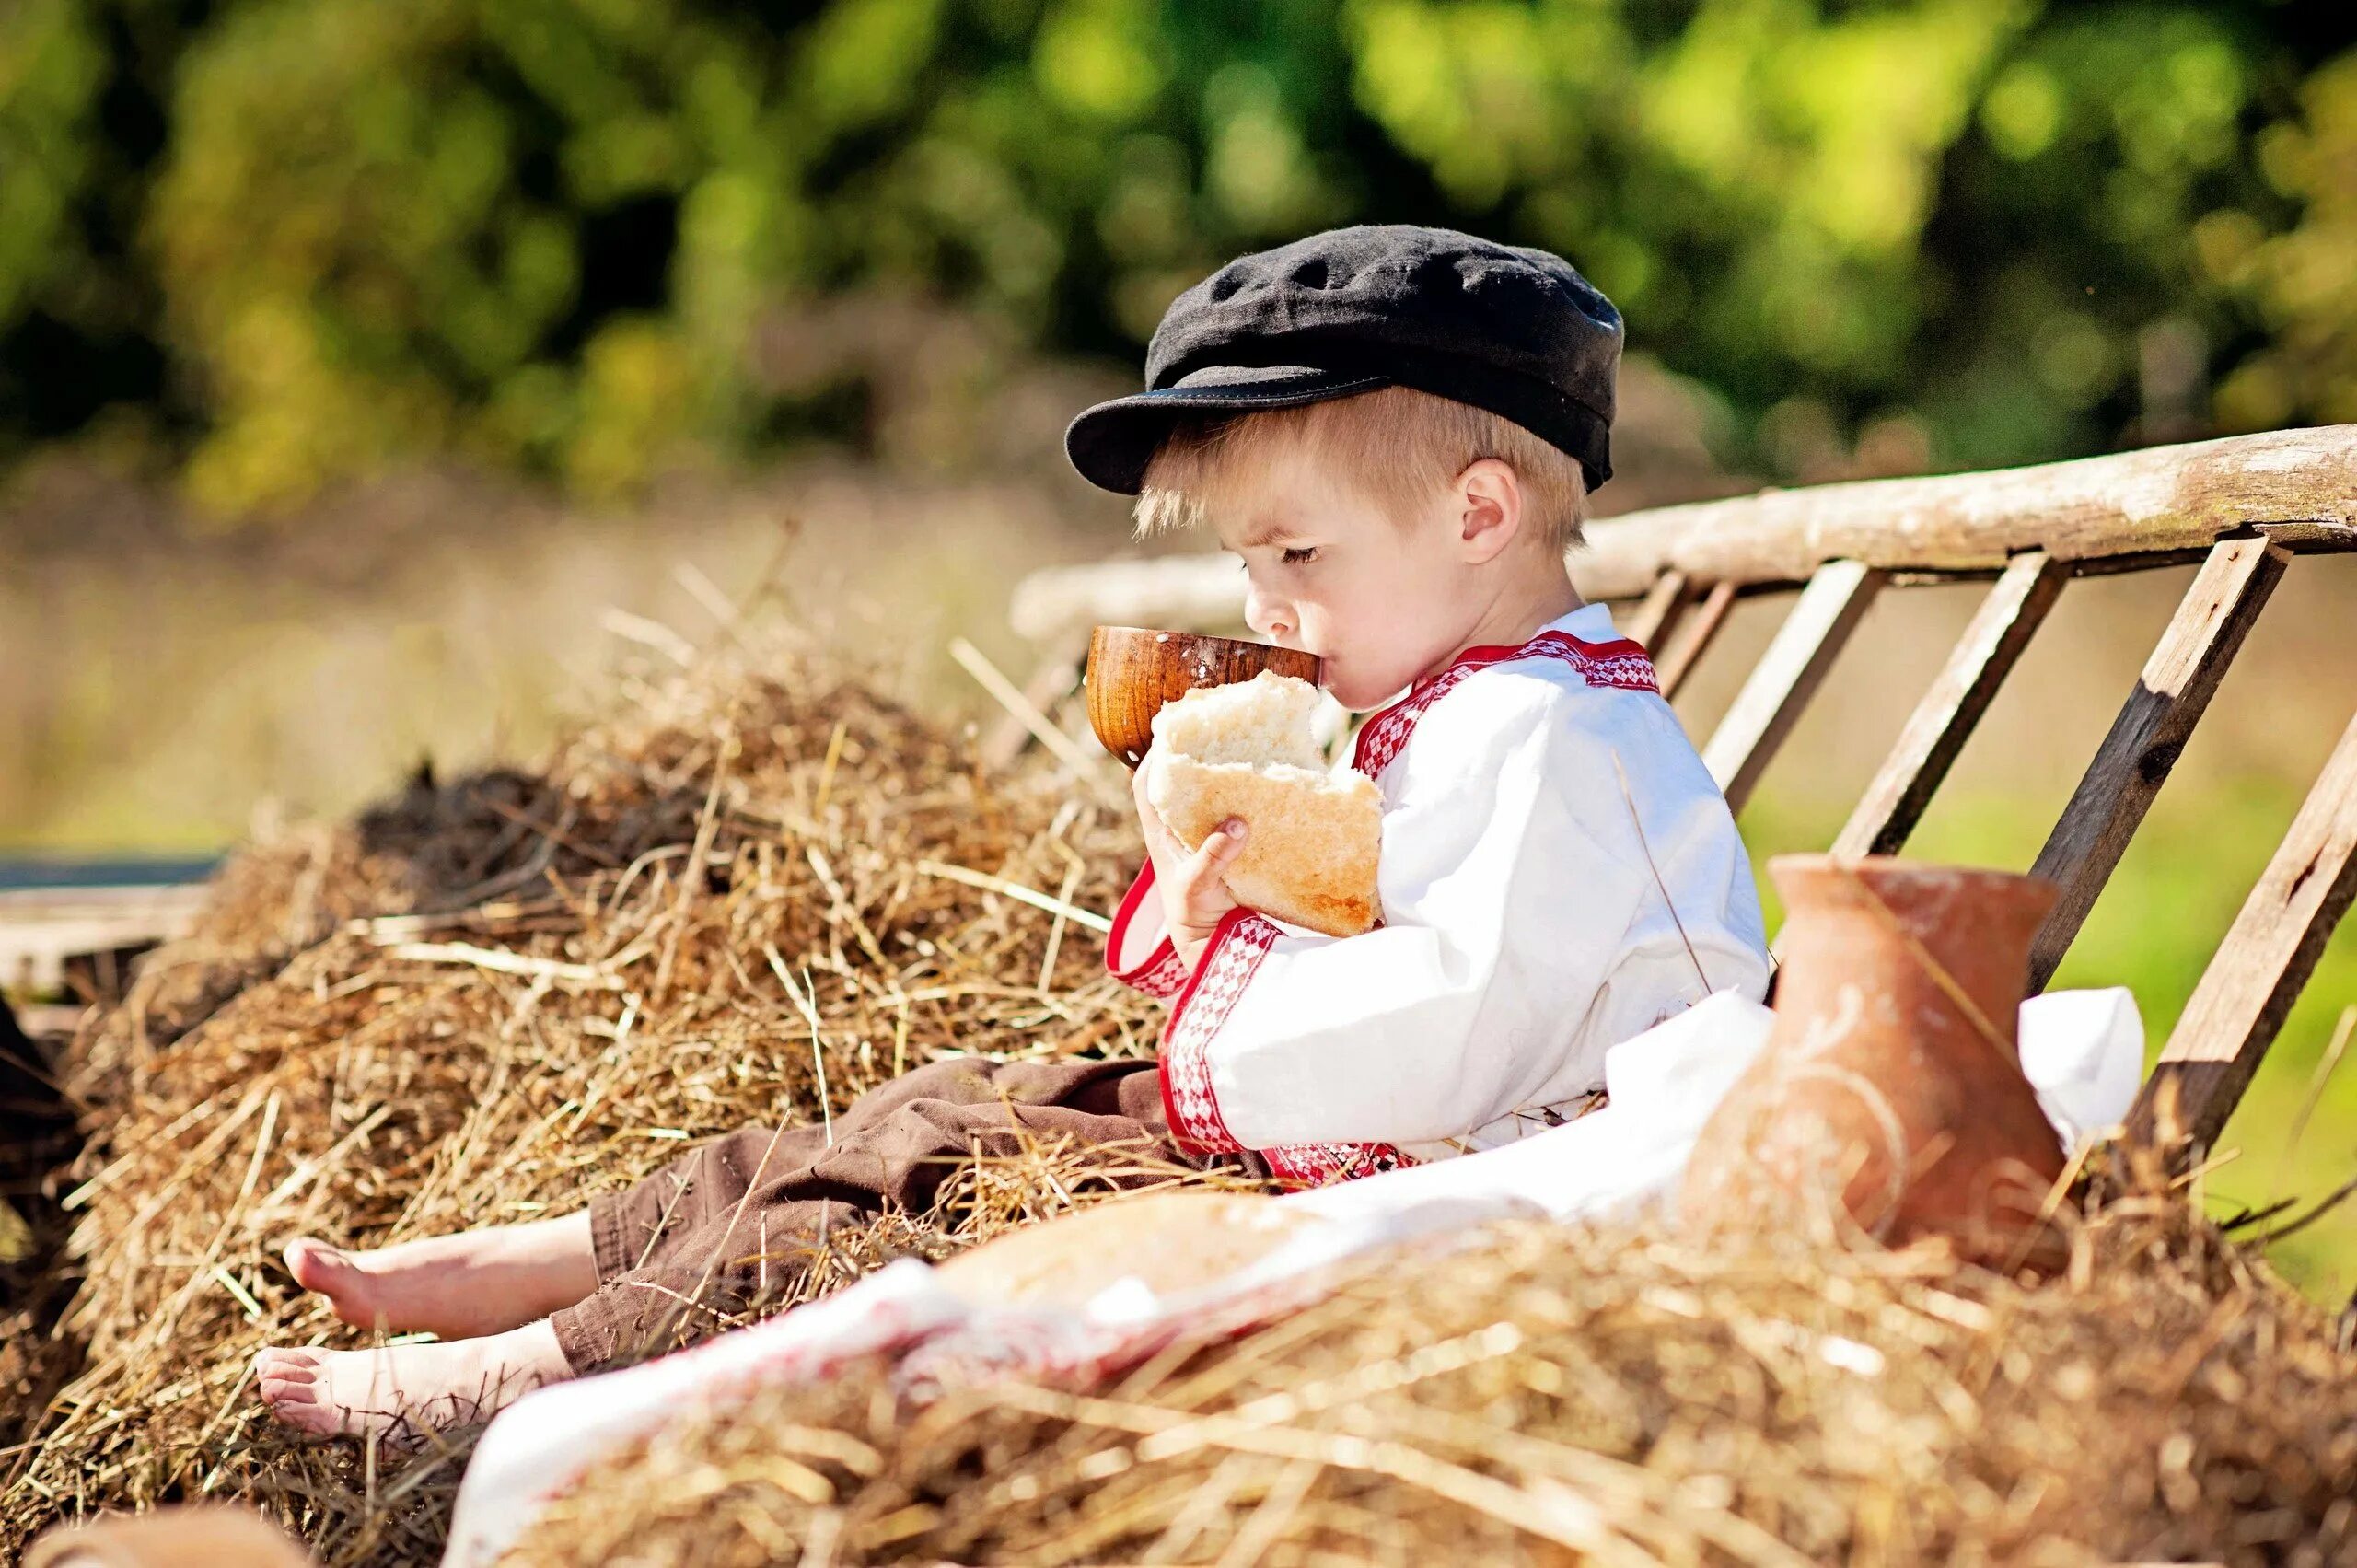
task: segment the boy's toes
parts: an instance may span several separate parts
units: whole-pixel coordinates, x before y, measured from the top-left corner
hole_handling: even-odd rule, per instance
[[[289,1271],[302,1288],[332,1295],[356,1283],[359,1272],[342,1250],[306,1237],[289,1243],[283,1255]]]
[[[297,1430],[319,1435],[331,1435],[339,1429],[338,1416],[324,1400],[324,1372],[318,1352],[299,1349],[266,1349],[257,1355],[254,1367],[259,1396],[277,1420]]]
[[[283,1425],[312,1436],[328,1437],[343,1434],[346,1427],[337,1411],[323,1404],[307,1401],[273,1402],[269,1407],[273,1416]]]
[[[265,1400],[274,1404],[289,1400],[315,1400],[320,1371],[315,1352],[271,1348],[258,1353],[254,1365],[256,1382]]]

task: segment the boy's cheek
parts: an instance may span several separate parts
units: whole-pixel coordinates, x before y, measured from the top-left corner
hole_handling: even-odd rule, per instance
[[[1344,658],[1331,659],[1326,667],[1324,683],[1327,691],[1346,709],[1359,711],[1370,705],[1371,699],[1365,688],[1367,683],[1353,661]]]

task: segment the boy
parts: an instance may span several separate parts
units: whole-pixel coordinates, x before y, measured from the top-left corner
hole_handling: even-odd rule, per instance
[[[1494,1144],[1575,1116],[1601,1084],[1603,1051],[1719,988],[1762,995],[1768,970],[1749,865],[1723,799],[1656,688],[1649,660],[1573,588],[1564,563],[1590,489],[1604,482],[1620,323],[1611,306],[1560,258],[1433,228],[1345,229],[1235,262],[1175,304],[1149,351],[1148,391],[1090,410],[1067,438],[1075,465],[1102,486],[1139,491],[1142,528],[1208,520],[1248,572],[1247,620],[1262,637],[1322,656],[1329,691],[1353,710],[1406,693],[1361,728],[1354,761],[1384,795],[1380,928],[1346,940],[1289,931],[1234,904],[1217,873],[1233,850],[1220,833],[1184,855],[1138,795],[1150,862],[1121,910],[1108,949],[1117,973],[1175,1002],[1159,1060],[1168,1122],[1185,1148],[1257,1152],[1281,1176],[1317,1182]]]
[[[739,1132],[574,1216],[354,1254],[297,1241],[288,1266],[349,1321],[435,1330],[448,1342],[376,1352],[264,1351],[256,1366],[261,1395],[290,1424],[322,1433],[462,1419],[632,1350],[680,1295],[749,1295],[761,1260],[885,1203],[928,1206],[945,1157],[1012,1144],[1028,1128],[1105,1141],[1155,1138],[1313,1183],[1491,1145],[1569,1119],[1595,1103],[1605,1049],[1720,988],[1761,996],[1769,968],[1747,861],[1726,807],[1655,686],[1648,660],[1573,590],[1564,565],[1589,491],[1605,481],[1621,322],[1610,304],[1559,258],[1435,228],[1391,226],[1343,228],[1237,260],[1174,301],[1149,348],[1146,391],[1086,410],[1067,432],[1067,453],[1085,478],[1138,499],[1142,530],[1207,521],[1247,568],[1247,619],[1263,637],[1321,656],[1332,695],[1353,710],[1398,698],[1362,728],[1355,760],[1384,795],[1380,926],[1348,939],[1294,931],[1236,904],[1222,877],[1248,829],[1233,820],[1189,853],[1138,795],[1149,861],[1116,916],[1107,962],[1122,980],[1173,1001],[1159,1063],[935,1063],[872,1093],[837,1120],[831,1145],[814,1129]]]

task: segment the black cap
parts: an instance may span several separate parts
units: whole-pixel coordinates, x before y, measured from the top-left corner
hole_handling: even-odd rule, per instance
[[[1065,435],[1066,454],[1084,478],[1107,490],[1136,494],[1151,458],[1183,411],[1242,412],[1295,406],[1399,384],[1480,407],[1521,425],[1578,459],[1592,491],[1609,478],[1608,433],[1624,327],[1616,308],[1562,258],[1543,250],[1505,246],[1450,229],[1404,225],[1360,226],[1334,229],[1233,261],[1173,300],[1148,345],[1144,391],[1096,405],[1074,419]]]

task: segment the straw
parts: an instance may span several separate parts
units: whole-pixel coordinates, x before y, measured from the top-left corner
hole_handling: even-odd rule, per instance
[[[766,1564],[823,1537],[835,1562],[1640,1562],[1733,1563],[2193,1561],[2340,1562],[2356,1552],[2357,1365],[2335,1345],[2331,1324],[2169,1192],[2163,1166],[2105,1154],[2073,1214],[2084,1282],[2028,1285],[1932,1252],[1781,1247],[1757,1252],[1701,1252],[1638,1228],[1499,1224],[1462,1245],[1369,1259],[1329,1301],[1234,1338],[1207,1335],[1105,1387],[969,1386],[928,1405],[897,1394],[884,1365],[702,1408],[587,1475],[526,1538],[516,1564]],[[834,1454],[778,1433],[829,1433]],[[775,1467],[782,1452],[801,1465],[788,1486]]]
[[[334,1563],[433,1562],[467,1435],[416,1458],[285,1441],[241,1386],[263,1344],[367,1343],[293,1287],[277,1254],[295,1235],[359,1247],[566,1212],[654,1168],[692,1141],[740,1127],[828,1120],[888,1074],[947,1055],[1130,1055],[1151,1047],[1155,1005],[1108,981],[1097,952],[1061,935],[1117,900],[1140,854],[1127,799],[1037,759],[985,779],[943,730],[884,694],[885,682],[786,627],[731,622],[727,646],[673,667],[682,649],[649,633],[657,657],[626,668],[615,709],[577,726],[540,766],[412,784],[347,823],[307,826],[240,852],[219,874],[193,935],[150,958],[124,1006],[92,1021],[62,1066],[90,1142],[55,1190],[74,1192],[71,1247],[40,1291],[0,1300],[0,1562],[46,1523],[200,1494],[254,1502]],[[933,1257],[1141,1179],[1140,1153],[1039,1148],[1026,1161],[952,1174],[944,1213],[835,1228],[804,1268],[778,1267],[772,1311],[908,1252]],[[710,1330],[684,1313],[674,1340]]]
[[[993,774],[874,677],[783,629],[731,620],[726,648],[677,664],[669,637],[539,765],[413,784],[346,823],[305,826],[248,847],[219,872],[195,933],[146,962],[124,1005],[92,1020],[57,1065],[88,1142],[30,1220],[53,1260],[0,1303],[0,1562],[49,1523],[195,1497],[239,1500],[292,1529],[325,1564],[428,1564],[438,1558],[470,1431],[412,1455],[284,1438],[253,1401],[247,1369],[263,1344],[368,1344],[292,1287],[277,1254],[297,1234],[358,1247],[563,1213],[737,1126],[821,1123],[884,1078],[943,1056],[1127,1056],[1151,1050],[1161,1010],[1109,981],[1091,943],[1140,854],[1126,796],[1101,768],[1077,784],[1044,754]],[[2200,1213],[2173,1150],[2104,1151],[2056,1202],[2073,1248],[2065,1274],[2036,1288],[1920,1252],[1695,1253],[1648,1232],[1520,1224],[1365,1260],[1331,1298],[1236,1337],[1185,1342],[1097,1385],[964,1388],[930,1406],[904,1401],[880,1365],[703,1414],[595,1471],[525,1543],[525,1562],[1357,1562],[2346,1561],[2357,1556],[2357,1370],[2326,1319]],[[687,1300],[647,1353],[830,1291],[899,1256],[939,1258],[1124,1189],[1204,1181],[1147,1151],[1027,1141],[1014,1157],[960,1162],[930,1214],[888,1214],[779,1255],[753,1307]]]

